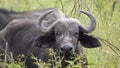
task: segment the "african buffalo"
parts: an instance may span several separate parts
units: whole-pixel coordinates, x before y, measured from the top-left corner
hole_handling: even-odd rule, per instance
[[[29,68],[33,68],[37,67],[33,65],[33,60],[30,59],[31,56],[33,56],[37,57],[43,61],[46,62],[51,58],[49,55],[49,48],[52,48],[56,54],[57,56],[64,57],[62,62],[62,68],[66,68],[66,63],[64,60],[71,60],[71,57],[75,56],[73,54],[77,52],[75,51],[79,51],[78,48],[78,41],[80,41],[81,45],[87,48],[91,48],[98,47],[101,45],[98,39],[90,35],[87,34],[90,33],[96,28],[96,20],[94,16],[90,13],[87,11],[81,10],[80,12],[84,13],[85,14],[89,17],[91,21],[91,25],[88,27],[83,26],[77,19],[71,18],[59,10],[55,9],[44,9],[44,13],[42,9],[41,12],[42,12],[40,15],[37,19],[37,20],[25,18],[19,19],[14,20],[7,25],[1,32],[0,30],[0,44],[1,50],[0,48],[0,53],[4,53],[4,51],[6,47],[6,42],[7,44],[7,50],[8,52],[12,52],[14,58],[19,55],[22,54],[24,54],[26,58],[26,66]],[[34,13],[33,14],[34,16]]]

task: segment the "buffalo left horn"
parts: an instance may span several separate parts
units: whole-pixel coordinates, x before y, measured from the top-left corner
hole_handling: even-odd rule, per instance
[[[96,17],[95,19],[94,15],[91,15],[93,14],[89,12],[84,10],[81,10],[79,11],[85,14],[89,17],[91,21],[91,25],[88,27],[87,27],[80,25],[80,30],[85,33],[90,33],[95,30],[96,26]]]

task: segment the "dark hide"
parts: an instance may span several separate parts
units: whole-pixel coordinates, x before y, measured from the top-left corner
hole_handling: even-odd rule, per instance
[[[49,33],[45,34],[46,33],[41,32],[38,26],[38,22],[36,20],[23,18],[24,19],[20,19],[14,20],[7,25],[0,33],[0,53],[4,53],[4,52],[6,45],[5,43],[9,44],[8,45],[8,52],[12,52],[14,58],[21,54],[24,54],[26,59],[26,64],[27,68],[33,68],[38,67],[32,63],[35,60],[31,60],[31,58],[29,57],[33,56],[38,57],[36,58],[40,59],[45,62],[48,62],[49,58],[50,60],[51,58],[49,55],[49,48],[52,48],[56,53],[57,51],[57,56],[61,56],[61,54],[65,57],[64,60],[70,60],[72,55],[74,54],[72,54],[77,48],[79,49],[77,45],[79,40],[83,46],[89,48],[99,47],[101,45],[99,41],[96,38],[83,33],[80,31],[79,26],[78,24],[74,23],[74,21],[70,21],[69,19],[63,22],[63,21],[58,22],[52,29]],[[52,22],[58,19],[57,17],[52,17],[55,15],[48,15],[45,19],[46,21],[44,21],[44,25],[49,26]],[[63,62],[62,64],[63,68],[67,67],[66,66],[66,63]],[[61,16],[67,19],[68,18],[64,15],[63,15]],[[69,52],[64,49],[71,50],[72,52]],[[68,46],[68,45],[72,46],[72,48]],[[41,13],[43,11],[42,9]],[[46,10],[48,10],[47,8]],[[48,22],[46,22],[47,20]],[[45,24],[47,23],[47,25]],[[66,41],[68,42],[65,42]],[[69,48],[71,49],[68,49]],[[64,54],[66,55],[63,55]]]
[[[32,20],[30,19],[35,20],[42,14],[46,11],[54,9],[54,8],[45,9],[39,10],[34,10],[21,12],[10,11],[10,10],[0,8],[0,31],[2,29],[9,23],[13,20],[16,19],[28,19]]]

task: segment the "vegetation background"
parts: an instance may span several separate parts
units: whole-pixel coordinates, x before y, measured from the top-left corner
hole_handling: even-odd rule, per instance
[[[96,36],[101,40],[102,45],[103,46],[99,48],[87,49],[85,47],[85,52],[88,58],[89,65],[89,68],[120,68],[120,0],[0,0],[0,8],[5,8],[10,10],[19,11],[25,11],[38,9],[51,8],[57,8],[61,10],[69,16],[72,17],[76,18],[80,20],[82,24],[87,25],[85,26],[89,25],[89,21],[90,21],[88,17],[83,15],[79,13],[79,10],[87,10],[94,14],[97,20],[98,24],[96,29],[92,34]],[[20,68],[19,66],[18,68]]]

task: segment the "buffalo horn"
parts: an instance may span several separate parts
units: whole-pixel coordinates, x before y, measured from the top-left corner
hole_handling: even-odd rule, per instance
[[[81,25],[80,26],[81,31],[85,33],[90,33],[95,30],[96,26],[96,19],[90,12],[83,10],[81,10],[79,11],[85,14],[89,17],[91,21],[91,25],[89,27],[85,27]]]

